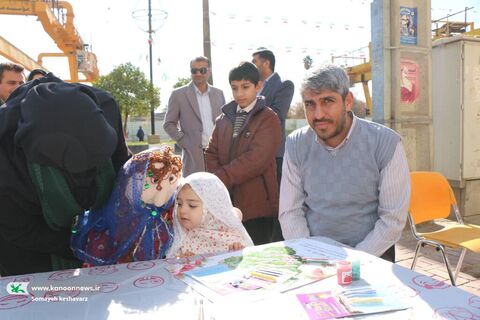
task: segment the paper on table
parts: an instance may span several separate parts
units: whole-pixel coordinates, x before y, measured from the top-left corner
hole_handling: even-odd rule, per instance
[[[385,288],[365,285],[366,286],[347,287],[337,293],[330,291],[302,294],[297,294],[298,299],[311,320],[320,320],[344,317],[352,315],[381,313],[384,312],[400,310],[410,308],[403,301],[394,295]]]
[[[318,265],[305,265],[298,256],[305,255],[329,258],[342,258],[346,256],[343,248],[339,248],[317,241],[309,239],[286,241],[282,244],[275,243],[254,247],[249,247],[244,250],[207,258],[203,266],[185,272],[186,277],[184,281],[212,301],[220,299],[224,300],[233,294],[236,300],[243,299],[251,301],[263,299],[271,293],[284,292],[325,278],[335,274],[334,270],[330,267]],[[191,281],[187,278],[194,279],[197,283]],[[199,287],[199,283],[207,289]]]
[[[304,308],[308,315],[311,320],[321,320],[349,316],[350,314],[340,302],[339,302],[331,291],[325,291],[327,292],[322,292],[306,294],[297,294],[298,299]]]
[[[400,298],[391,293],[387,288],[379,286],[375,286],[365,285],[367,286],[346,287],[339,294],[340,300],[351,314],[365,314],[378,313],[382,312],[400,310],[409,308],[409,306]]]

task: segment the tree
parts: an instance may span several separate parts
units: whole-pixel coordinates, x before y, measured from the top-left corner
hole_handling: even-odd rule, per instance
[[[150,106],[160,106],[160,92],[157,87],[150,85],[150,83],[146,78],[145,74],[137,67],[128,62],[115,67],[109,74],[99,77],[93,84],[93,85],[110,93],[116,100],[124,117],[123,127],[126,133],[128,119],[129,115],[142,116],[148,115],[150,111]]]
[[[354,102],[352,108],[353,113],[358,117],[363,118],[365,118],[368,114],[368,110],[365,102],[358,99],[354,97]]]
[[[308,55],[303,58],[303,62],[305,70],[306,70],[310,69],[313,63],[313,59]]]
[[[173,88],[175,89],[183,86],[188,84],[191,80],[191,78],[178,78],[177,82],[174,84]]]
[[[303,104],[302,102],[298,102],[291,106],[287,115],[288,120],[289,119],[305,119],[305,116]]]

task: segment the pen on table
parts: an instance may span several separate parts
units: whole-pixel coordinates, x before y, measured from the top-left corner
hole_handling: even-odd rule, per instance
[[[199,309],[198,320],[204,320],[204,313],[203,302],[203,298],[200,298],[199,303]]]
[[[309,257],[302,257],[304,256],[300,257],[301,261],[307,263],[315,263],[331,265],[335,265],[336,263],[336,261],[328,259],[323,258]]]
[[[375,290],[370,290],[372,291],[364,291],[350,292],[346,292],[342,294],[344,296],[350,299],[350,298],[355,297],[373,297],[377,296],[377,294]]]
[[[383,301],[383,299],[379,297],[358,297],[356,298],[348,298],[348,303],[351,304],[373,304],[382,303]]]
[[[364,286],[360,287],[355,287],[346,289],[341,291],[341,294],[345,295],[363,293],[372,293],[376,294],[377,292],[375,289],[370,286]]]
[[[281,272],[273,270],[267,269],[258,269],[255,271],[262,273],[274,276],[278,276],[276,277],[283,275]]]
[[[369,286],[362,286],[360,287],[354,287],[342,290],[342,293],[360,292],[364,292],[368,291],[368,292],[372,291],[376,292],[376,291],[373,287]]]
[[[259,279],[271,282],[277,282],[277,277],[275,276],[270,275],[256,271],[253,271],[249,273],[251,276]]]

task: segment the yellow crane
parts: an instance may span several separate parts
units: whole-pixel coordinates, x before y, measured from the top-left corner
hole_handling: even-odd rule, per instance
[[[348,75],[351,84],[360,83],[362,84],[363,89],[365,97],[365,101],[367,110],[367,115],[372,115],[372,108],[373,104],[368,85],[368,83],[371,79],[371,55],[372,57],[371,50],[371,42],[368,46],[369,50],[369,61],[350,67],[346,67],[345,69]]]
[[[480,36],[480,28],[475,30],[474,22],[459,22],[444,20],[439,20],[435,23],[440,23],[443,25],[432,30],[432,41],[441,38],[448,37],[460,34],[471,36]]]
[[[371,79],[371,42],[368,46],[369,52],[369,61],[367,62],[365,58],[360,58],[363,59],[363,63],[353,66],[344,68],[349,78],[351,86],[357,83],[361,83],[364,91],[366,107],[366,114],[371,116],[372,112],[372,99],[368,85],[368,83]],[[336,56],[331,59],[333,64],[337,58],[344,59],[357,59],[358,57]]]
[[[92,82],[98,77],[99,73],[95,54],[89,51],[89,46],[85,44],[75,28],[74,23],[74,15],[72,5],[66,1],[48,0],[0,0],[0,14],[19,15],[28,15],[37,16],[44,29],[54,41],[58,48],[63,52],[49,53],[41,53],[38,57],[38,65],[42,65],[44,57],[66,57],[68,60],[71,79],[66,81],[77,82]],[[35,67],[36,63],[22,52],[6,41],[2,38],[0,41],[0,54],[4,56],[8,59],[21,64],[30,70]],[[79,79],[79,71],[84,75],[85,79]]]

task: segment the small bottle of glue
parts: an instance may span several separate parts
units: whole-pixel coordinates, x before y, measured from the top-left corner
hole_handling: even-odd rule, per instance
[[[347,285],[352,283],[352,266],[350,262],[348,261],[339,261],[337,264],[337,281],[339,285]]]
[[[360,261],[357,259],[353,259],[355,260],[351,261],[352,269],[352,281],[355,281],[360,280]]]

